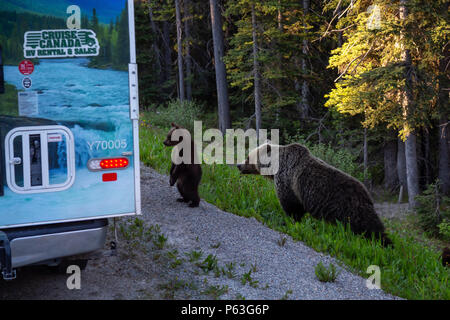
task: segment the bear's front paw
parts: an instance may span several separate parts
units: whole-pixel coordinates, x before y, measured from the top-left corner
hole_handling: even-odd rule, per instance
[[[171,177],[169,181],[170,185],[170,186],[174,186],[176,182],[176,179],[174,179]]]

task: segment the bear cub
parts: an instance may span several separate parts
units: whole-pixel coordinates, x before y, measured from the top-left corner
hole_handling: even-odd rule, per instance
[[[200,198],[198,192],[198,187],[201,180],[202,172],[200,164],[196,164],[194,161],[196,153],[194,141],[190,137],[191,158],[188,164],[183,161],[180,164],[176,164],[172,161],[170,172],[170,186],[172,186],[176,183],[177,188],[182,198],[177,199],[178,202],[190,202],[189,207],[199,207]],[[175,123],[171,123],[172,126],[163,144],[168,147],[172,146],[178,149],[176,151],[181,158],[183,155],[183,149],[179,149],[183,141],[183,135],[178,138],[173,138],[174,131],[178,129],[185,129]]]

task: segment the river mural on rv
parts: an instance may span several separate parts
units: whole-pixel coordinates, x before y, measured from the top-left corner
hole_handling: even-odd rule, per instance
[[[4,173],[0,200],[0,226],[21,225],[125,214],[135,212],[133,153],[133,130],[130,118],[128,77],[129,41],[127,3],[123,0],[97,1],[59,1],[57,6],[51,6],[48,0],[18,1],[10,0],[6,1],[0,0],[0,43],[3,53],[5,93],[0,96],[0,111],[1,139],[4,140],[9,129],[26,125],[32,126],[57,125],[69,128],[74,137],[75,179],[71,187],[63,191],[20,194],[9,188]],[[68,179],[66,139],[60,138],[48,148],[49,178],[54,184]],[[107,171],[89,171],[87,165],[90,159],[124,157],[130,162],[126,169]],[[79,31],[67,29],[68,7],[74,5],[80,9],[81,23]],[[18,69],[24,60],[31,61],[33,66],[26,75]],[[103,173],[117,173],[116,181],[104,181]],[[18,169],[14,176],[19,186],[23,178]],[[31,98],[25,104],[19,100],[22,93]],[[37,49],[34,56],[27,56],[27,49]],[[5,172],[7,165],[3,161],[1,172]],[[59,41],[45,41],[50,37]]]

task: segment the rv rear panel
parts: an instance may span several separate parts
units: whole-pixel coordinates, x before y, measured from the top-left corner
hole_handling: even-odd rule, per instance
[[[0,0],[0,225],[0,229],[53,223],[88,220],[136,214],[140,212],[137,72],[134,39],[134,21],[133,2],[122,0],[97,1],[73,0],[34,0],[30,1]]]

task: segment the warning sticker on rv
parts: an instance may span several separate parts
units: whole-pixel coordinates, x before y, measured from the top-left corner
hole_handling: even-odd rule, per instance
[[[27,92],[20,92],[18,93],[18,97],[19,115],[22,116],[36,116],[38,113],[38,96],[36,92],[34,91],[29,91]]]
[[[53,58],[76,57],[98,56],[100,47],[96,35],[94,31],[85,29],[77,30],[66,30],[52,30],[30,31],[26,32],[24,36],[24,46],[23,46],[25,58]]]
[[[19,65],[19,71],[24,75],[30,75],[33,73],[34,69],[34,65],[32,61],[28,60],[23,60]]]

